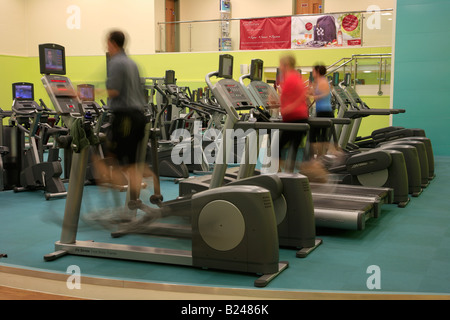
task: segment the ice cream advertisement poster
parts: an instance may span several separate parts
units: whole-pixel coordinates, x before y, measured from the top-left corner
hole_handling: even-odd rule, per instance
[[[291,46],[293,49],[300,48],[328,47],[351,46],[361,46],[361,15],[358,13],[347,13],[345,14],[338,14],[314,16],[295,16],[291,17]]]

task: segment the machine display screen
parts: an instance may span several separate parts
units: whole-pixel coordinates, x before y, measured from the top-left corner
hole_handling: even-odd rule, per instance
[[[339,73],[337,72],[336,71],[333,75],[333,83],[332,81],[333,86],[336,86],[336,88],[339,84]]]
[[[280,85],[283,81],[283,77],[281,72],[279,67],[278,69],[277,67],[276,76],[276,86]]]
[[[81,101],[94,101],[95,99],[95,87],[92,85],[79,85],[77,86],[78,92],[78,97],[79,97]]]
[[[34,91],[33,84],[29,83],[29,84],[24,83],[22,84],[13,84],[13,99],[16,100],[33,100],[34,98]]]
[[[253,81],[262,81],[263,67],[263,61],[259,59],[253,59],[251,62],[250,79]]]
[[[47,70],[51,70],[62,71],[63,69],[63,55],[61,50],[55,49],[46,49],[48,48],[44,49],[45,53],[45,65]]]
[[[352,74],[349,73],[345,74],[344,83],[345,86],[349,87],[351,84],[351,75]]]
[[[167,85],[171,84],[175,84],[176,82],[175,75],[175,71],[173,70],[166,70],[165,77],[165,84]]]
[[[55,44],[43,44],[39,46],[39,52],[40,70],[41,74],[58,74],[63,75],[66,73],[65,60],[65,48],[59,45]]]
[[[233,75],[233,56],[226,54],[220,56],[219,69],[219,74],[218,76],[222,78],[231,79]]]

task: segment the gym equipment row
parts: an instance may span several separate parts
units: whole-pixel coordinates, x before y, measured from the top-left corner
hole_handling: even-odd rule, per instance
[[[61,147],[69,150],[64,163],[70,166],[70,176],[60,240],[55,242],[55,251],[43,257],[48,262],[69,254],[170,264],[248,273],[260,275],[253,285],[263,287],[287,268],[290,262],[279,260],[279,248],[290,248],[296,258],[305,258],[322,244],[322,240],[316,237],[316,228],[321,227],[364,231],[367,220],[380,217],[382,205],[395,203],[404,208],[409,200],[409,195],[418,196],[422,190],[417,189],[418,171],[420,176],[420,188],[424,188],[434,175],[431,143],[423,131],[400,128],[380,130],[369,137],[355,137],[362,117],[398,113],[405,110],[380,111],[368,108],[351,90],[348,79],[341,83],[335,73],[330,81],[337,114],[335,118],[310,118],[307,124],[284,123],[268,110],[279,105],[278,92],[262,80],[263,62],[257,59],[252,60],[250,74],[242,76],[238,81],[233,79],[233,56],[226,54],[220,55],[219,68],[205,75],[206,89],[190,93],[189,89],[177,86],[174,72],[169,70],[164,78],[145,78],[142,83],[150,98],[145,112],[147,120],[146,134],[137,152],[140,163],[149,164],[153,172],[154,194],[147,200],[130,201],[129,192],[125,204],[128,220],[119,224],[111,234],[112,240],[107,243],[79,240],[77,235],[84,189],[89,176],[95,181],[95,173],[89,173],[91,154],[103,157],[102,141],[108,126],[108,110],[106,104],[101,107],[96,103],[90,86],[75,88],[65,73],[65,48],[55,44],[40,45],[40,53],[52,49],[60,59],[60,67],[45,69],[44,54],[40,55],[42,82],[54,108],[52,112],[41,100],[41,105],[33,104],[35,98],[16,99],[11,114],[1,113],[11,118],[11,127],[27,136],[29,149],[22,154],[36,155],[36,162],[27,161],[24,169],[43,162],[42,154],[48,153],[47,163],[59,162],[54,175],[41,168],[41,177],[62,175],[57,150]],[[279,130],[291,130],[307,135],[313,126],[330,128],[329,141],[345,152],[345,161],[337,166],[331,153],[320,159],[329,172],[338,179],[338,183],[312,183],[302,173],[294,173],[292,168],[297,159],[297,150],[288,150],[286,171],[270,173],[264,165],[259,170],[250,158],[262,156],[277,143]],[[218,151],[216,158],[224,161],[212,165],[202,151],[209,145],[197,142],[197,136],[177,137],[177,129],[195,130],[195,123],[201,123],[202,129],[213,128],[221,132],[222,138],[229,129],[256,132],[256,143],[246,136],[236,140],[245,151],[237,161],[238,166],[229,166],[228,161],[237,145],[220,138],[210,141]],[[192,250],[118,244],[112,239],[133,233],[185,238],[191,240]],[[190,152],[199,159],[180,166],[174,166],[169,159],[173,149],[184,144],[200,149]],[[177,199],[165,201],[160,183],[161,177],[173,174],[179,186]],[[177,225],[158,221],[167,217],[182,217],[185,223]],[[312,159],[307,137],[303,152],[303,162]],[[79,131],[89,138],[87,144],[74,143]],[[13,146],[0,148],[5,162]],[[51,125],[45,126],[49,115],[56,116]],[[53,145],[46,145],[52,134]],[[44,127],[52,130],[44,134]],[[220,80],[212,84],[214,77]]]

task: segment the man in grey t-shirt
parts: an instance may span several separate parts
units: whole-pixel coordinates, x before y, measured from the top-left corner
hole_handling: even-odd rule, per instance
[[[127,111],[130,109],[143,110],[145,103],[144,92],[142,87],[138,68],[134,61],[127,56],[123,48],[123,44],[124,38],[123,33],[115,32],[111,33],[108,39],[108,47],[110,58],[108,65],[108,78],[106,83],[106,87],[108,91],[109,101],[109,106],[113,112],[118,111]]]
[[[145,132],[146,118],[143,112],[145,103],[144,91],[141,84],[139,72],[136,63],[127,56],[124,50],[125,36],[123,32],[119,31],[113,31],[109,33],[107,40],[108,50],[110,59],[108,65],[108,77],[106,83],[106,87],[108,94],[109,107],[112,112],[111,135],[108,151],[109,155],[116,159],[122,170],[112,170],[113,176],[109,175],[109,170],[104,163],[97,166],[100,177],[110,181],[114,184],[120,184],[121,178],[121,171],[125,172],[128,177],[128,183],[130,190],[130,200],[137,200],[139,194],[142,178],[141,174],[138,172],[136,164],[138,160],[136,157],[138,146],[143,137]]]

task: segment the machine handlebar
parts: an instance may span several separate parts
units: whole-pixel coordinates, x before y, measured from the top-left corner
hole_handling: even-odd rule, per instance
[[[310,126],[306,123],[294,123],[272,122],[250,122],[240,121],[236,123],[236,128],[247,129],[277,129],[289,131],[307,132],[309,130]]]

